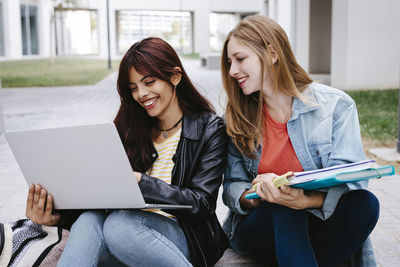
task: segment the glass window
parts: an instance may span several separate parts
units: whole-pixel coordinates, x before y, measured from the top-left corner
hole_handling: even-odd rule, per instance
[[[142,39],[150,36],[154,36],[162,38],[168,42],[179,53],[189,54],[193,52],[192,35],[192,14],[188,12],[152,11],[143,11],[121,10],[116,12],[117,34],[117,47],[119,53],[123,53],[134,43]]]
[[[21,26],[22,32],[21,30],[22,36],[22,43],[23,55],[27,55],[28,53],[28,46],[27,33],[26,35],[27,30],[26,23],[27,25],[26,18],[26,11],[25,5],[21,5],[20,11],[21,13]]]
[[[241,20],[247,16],[255,14],[253,13],[210,13],[209,18],[210,43],[211,50],[220,52],[222,50],[225,39],[228,34],[237,24]]]
[[[37,12],[37,7],[35,6],[29,6],[29,20],[30,34],[31,50],[31,54],[37,54],[39,53],[38,34]]]
[[[99,52],[98,41],[97,11],[93,10],[56,10],[56,50],[58,55],[81,55],[96,54]]]
[[[228,34],[236,25],[240,21],[240,17],[238,15],[230,13],[210,13],[209,17],[210,37],[210,47],[212,51],[222,51],[223,46],[225,39]]]
[[[21,18],[21,22],[22,46],[24,55],[34,55],[39,53],[38,37],[37,10],[36,6],[20,5]]]
[[[2,4],[3,4],[0,0],[0,56],[4,56],[5,55],[5,51],[4,46],[5,46],[4,41],[3,24],[4,26],[3,17],[3,8]]]

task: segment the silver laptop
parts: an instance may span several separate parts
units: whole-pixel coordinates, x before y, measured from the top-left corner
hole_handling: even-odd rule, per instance
[[[120,209],[143,208],[178,209],[192,208],[186,205],[146,204],[144,200],[115,126],[113,123],[47,129],[4,133],[6,138],[28,184],[39,184],[46,188],[54,197],[54,209]]]

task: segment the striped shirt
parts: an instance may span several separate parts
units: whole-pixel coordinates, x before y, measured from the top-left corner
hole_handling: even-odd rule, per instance
[[[158,178],[171,185],[171,176],[172,170],[174,166],[172,159],[176,151],[177,146],[179,142],[181,134],[181,128],[175,134],[165,140],[161,143],[153,143],[156,150],[158,154],[158,158],[156,160],[153,164],[149,175],[153,177]],[[173,217],[173,216],[158,209],[150,209],[147,211],[152,211],[168,217]]]

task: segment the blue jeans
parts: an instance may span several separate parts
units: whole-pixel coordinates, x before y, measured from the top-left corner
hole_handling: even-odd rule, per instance
[[[151,212],[139,210],[117,210],[108,215],[102,211],[90,211],[83,213],[73,225],[65,248],[57,266],[63,267],[76,266],[116,266],[192,266],[189,260],[189,250],[185,236],[177,221],[173,219]]]
[[[304,267],[319,266],[334,266],[343,262],[359,249],[372,231],[379,217],[379,202],[373,194],[365,190],[357,190],[346,193],[341,197],[334,213],[328,220],[323,221],[304,210],[294,210],[283,206],[265,202],[241,220],[237,227],[237,240],[241,250],[246,252],[258,260],[271,265]]]

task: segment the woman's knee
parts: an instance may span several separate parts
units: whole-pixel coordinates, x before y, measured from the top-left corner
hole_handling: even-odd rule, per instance
[[[62,255],[62,266],[70,266],[74,265],[77,266],[77,264],[66,264],[64,263],[74,261],[81,262],[79,261],[85,262],[85,258],[92,262],[96,262],[96,258],[102,251],[104,247],[104,240],[102,227],[106,216],[105,212],[95,211],[89,211],[81,214],[77,221],[72,225],[70,234],[68,238],[66,246]],[[78,264],[81,265],[89,266],[86,264]]]
[[[363,220],[363,223],[366,223],[368,221],[373,225],[375,225],[379,217],[380,206],[378,200],[374,194],[367,190],[355,190],[347,193],[343,195],[340,201],[343,207],[349,211],[349,213]]]
[[[276,212],[280,213],[281,212],[290,212],[290,209],[287,207],[280,205],[272,203],[266,202],[262,202],[259,206],[252,210],[250,214],[251,214],[254,216],[260,217],[264,217],[269,219],[272,217],[270,216],[276,213]]]
[[[280,205],[266,202],[262,202],[258,207],[254,209],[242,220],[240,224],[247,226],[252,229],[255,229],[259,226],[263,228],[273,228],[275,224],[279,224],[285,221],[291,222],[294,220],[299,222],[299,218],[302,218],[302,222],[306,220],[307,214],[305,211],[291,209],[285,206]]]
[[[131,248],[135,243],[135,239],[132,239],[132,235],[134,236],[140,233],[140,231],[143,231],[142,220],[142,216],[140,216],[140,212],[120,210],[111,213],[107,218],[104,223],[103,229],[104,237],[108,246],[111,248],[114,248],[126,246],[126,242],[129,242]]]
[[[94,229],[97,232],[102,232],[103,225],[105,220],[106,216],[105,212],[95,211],[89,211],[82,213],[73,225],[72,224],[71,232],[77,231],[82,232],[90,231]]]

